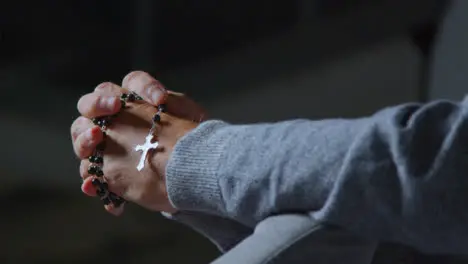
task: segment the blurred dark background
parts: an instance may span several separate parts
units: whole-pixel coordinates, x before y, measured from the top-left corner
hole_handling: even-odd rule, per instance
[[[464,92],[462,78],[467,71],[454,75],[447,65],[457,69],[466,68],[464,44],[468,44],[467,33],[460,35],[466,25],[457,13],[468,11],[448,1],[428,0],[299,0],[279,1],[275,0],[197,1],[184,0],[160,1],[143,0],[127,1],[16,1],[0,2],[0,84],[3,101],[0,106],[2,149],[0,163],[0,203],[3,207],[0,222],[0,263],[207,263],[218,255],[214,247],[206,240],[187,228],[164,219],[160,215],[131,206],[123,217],[115,218],[105,213],[100,203],[81,194],[78,162],[73,155],[68,127],[77,116],[76,103],[80,96],[93,90],[102,81],[120,82],[127,72],[138,69],[150,72],[171,89],[189,94],[206,107],[212,116],[234,122],[272,121],[293,118],[351,117],[369,114],[382,107],[409,101],[420,101],[443,97],[459,99]],[[390,251],[395,258],[381,263],[405,263],[431,259],[408,250],[390,247],[378,252]],[[439,65],[440,77],[433,79],[434,65]],[[450,28],[444,31],[444,24],[449,24]],[[444,22],[454,15],[453,21]]]

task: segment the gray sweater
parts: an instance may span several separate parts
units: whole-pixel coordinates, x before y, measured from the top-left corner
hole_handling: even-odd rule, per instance
[[[272,215],[293,212],[307,213],[321,221],[339,226],[357,235],[374,240],[396,242],[433,254],[468,254],[468,101],[458,103],[447,101],[438,101],[425,104],[407,104],[384,109],[369,117],[357,119],[339,119],[316,121],[298,120],[269,124],[233,125],[220,121],[207,121],[179,141],[166,168],[167,186],[170,200],[181,212],[170,217],[188,224],[206,235],[223,250],[227,250],[250,233],[257,223]]]

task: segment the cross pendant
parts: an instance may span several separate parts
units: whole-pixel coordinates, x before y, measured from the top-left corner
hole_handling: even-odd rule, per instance
[[[150,149],[155,149],[158,147],[159,143],[157,142],[151,143],[152,139],[153,139],[153,135],[151,133],[146,137],[145,142],[143,145],[138,145],[135,147],[135,151],[142,151],[142,153],[138,166],[136,167],[138,171],[140,171],[144,168],[146,157],[147,159],[147,155]]]

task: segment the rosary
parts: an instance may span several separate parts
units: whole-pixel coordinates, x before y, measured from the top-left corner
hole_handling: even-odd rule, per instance
[[[104,180],[103,165],[103,157],[105,146],[106,130],[111,124],[111,120],[117,116],[117,114],[110,116],[105,116],[92,119],[93,123],[101,128],[104,136],[103,141],[96,148],[93,154],[88,158],[91,163],[88,169],[88,174],[95,176],[92,181],[92,185],[96,187],[96,194],[105,205],[113,204],[114,207],[119,207],[126,202],[123,198],[114,193],[109,191],[107,182]],[[147,136],[143,145],[137,145],[134,150],[143,152],[142,153],[140,160],[136,168],[140,172],[144,167],[148,154],[151,149],[156,149],[158,146],[158,141],[152,143],[154,133],[156,129],[156,125],[160,122],[161,118],[160,114],[165,112],[165,105],[158,105],[158,110],[152,119],[152,126]],[[129,93],[123,93],[120,98],[122,106],[121,109],[125,109],[127,102],[133,102],[136,100],[143,100],[143,98],[133,92]]]

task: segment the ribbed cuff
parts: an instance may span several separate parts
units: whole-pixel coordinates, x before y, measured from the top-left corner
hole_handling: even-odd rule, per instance
[[[229,139],[216,132],[223,127],[229,125],[221,121],[208,121],[201,124],[188,134],[181,138],[175,146],[166,168],[166,183],[169,199],[173,206],[179,210],[186,210],[203,212],[216,215],[223,215],[225,208],[221,193],[219,186],[218,172],[218,168],[221,163],[226,146]]]

